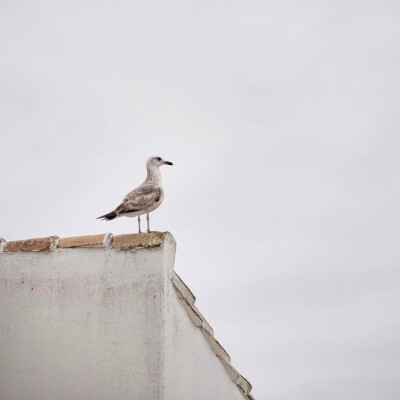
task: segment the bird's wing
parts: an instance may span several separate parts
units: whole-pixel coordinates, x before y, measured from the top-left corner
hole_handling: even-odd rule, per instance
[[[127,194],[123,200],[123,202],[127,201],[127,200],[131,199],[137,195],[141,194],[145,194],[150,193],[158,189],[158,185],[153,184],[149,183],[144,183],[139,186]]]
[[[161,192],[158,186],[149,184],[145,184],[140,186],[128,194],[120,205],[116,209],[115,211],[117,215],[140,211],[145,209],[149,207],[159,200]]]

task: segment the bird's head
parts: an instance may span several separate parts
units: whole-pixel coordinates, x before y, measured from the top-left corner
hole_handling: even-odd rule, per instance
[[[153,156],[148,159],[146,164],[147,168],[152,168],[159,167],[163,165],[173,165],[173,163],[169,161],[165,161],[162,157],[157,156]]]

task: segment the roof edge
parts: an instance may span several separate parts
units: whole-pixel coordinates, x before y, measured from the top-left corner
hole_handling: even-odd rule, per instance
[[[98,247],[109,248],[120,250],[131,250],[137,248],[156,248],[162,246],[167,238],[171,238],[174,242],[173,236],[168,232],[151,232],[147,233],[143,233],[115,235],[108,233],[60,238],[57,236],[53,236],[12,241],[8,242],[4,239],[0,237],[0,252],[24,252],[53,251],[59,249],[66,249]]]
[[[231,359],[228,353],[214,336],[213,330],[206,320],[194,304],[196,299],[192,292],[177,274],[174,271],[171,280],[174,288],[178,296],[188,315],[196,327],[200,328],[203,335],[209,344],[211,349],[223,365],[229,376],[238,388],[246,400],[254,400],[254,397],[250,393],[252,389],[252,386],[249,381],[240,374],[231,364]]]

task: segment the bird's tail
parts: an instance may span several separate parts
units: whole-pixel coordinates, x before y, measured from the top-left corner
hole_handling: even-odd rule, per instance
[[[100,219],[108,221],[115,219],[116,217],[117,216],[115,211],[113,211],[109,213],[99,217],[96,219]]]

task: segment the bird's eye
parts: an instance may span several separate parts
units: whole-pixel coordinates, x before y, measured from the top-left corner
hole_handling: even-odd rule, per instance
[[[161,161],[161,158],[159,157],[154,158],[158,161]]]

